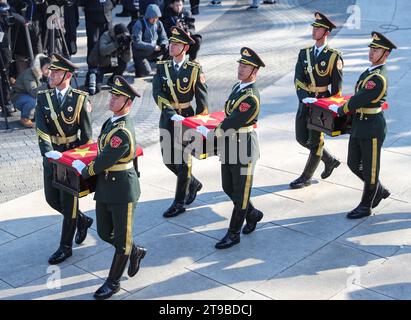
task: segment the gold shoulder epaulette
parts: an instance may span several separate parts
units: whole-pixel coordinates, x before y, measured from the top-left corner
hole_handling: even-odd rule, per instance
[[[79,89],[74,88],[73,87],[72,92],[77,93],[81,95],[86,95],[86,96],[90,94],[86,92]]]
[[[116,122],[116,127],[118,127],[120,129],[124,129],[126,124],[126,122],[125,121],[121,121],[117,123]]]
[[[336,54],[340,55],[343,53],[341,51],[333,48],[328,48],[328,51],[338,53]]]
[[[253,88],[246,88],[246,93],[251,95],[255,95],[254,94]]]
[[[187,65],[198,67],[202,67],[201,66],[198,62],[189,61],[185,62],[187,63]]]

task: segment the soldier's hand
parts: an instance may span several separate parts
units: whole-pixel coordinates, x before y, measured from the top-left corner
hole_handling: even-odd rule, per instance
[[[81,174],[82,170],[86,167],[86,163],[85,165],[81,160],[74,160],[72,163],[72,167],[76,169],[79,174]]]
[[[47,153],[46,151],[45,156],[48,158],[56,160],[60,159],[62,157],[62,153],[61,153],[57,151],[53,150],[48,152]]]
[[[340,106],[333,104],[329,106],[328,109],[338,114],[338,111],[339,107]]]
[[[184,120],[186,118],[180,115],[176,114],[172,116],[171,119],[173,121],[179,122]]]
[[[306,98],[305,98],[301,101],[305,104],[311,104],[317,102],[317,99],[312,97],[308,97]]]
[[[200,133],[206,138],[207,138],[208,134],[210,131],[207,127],[203,126],[198,126],[196,129],[196,131]]]

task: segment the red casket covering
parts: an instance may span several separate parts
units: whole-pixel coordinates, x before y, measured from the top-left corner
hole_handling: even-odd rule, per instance
[[[96,183],[96,176],[91,177],[88,179],[83,179],[81,175],[72,167],[72,162],[75,160],[80,160],[87,165],[96,158],[98,150],[97,142],[94,142],[80,146],[76,148],[63,152],[61,158],[57,160],[49,159],[53,164],[53,186],[74,195],[75,196],[81,198],[95,191]],[[136,152],[136,157],[133,161],[135,169],[139,175],[137,158],[143,155],[143,149],[137,145]]]

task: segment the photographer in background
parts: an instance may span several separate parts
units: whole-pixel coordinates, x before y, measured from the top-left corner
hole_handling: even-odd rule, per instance
[[[127,63],[131,60],[131,36],[126,26],[120,23],[115,25],[114,28],[107,31],[102,35],[98,43],[94,47],[89,57],[88,63],[98,70],[96,78],[96,93],[100,91],[103,83],[104,74],[113,72],[107,82],[107,86],[113,86],[114,84],[113,80],[116,75],[122,76],[127,67]]]
[[[14,20],[10,10],[10,7],[5,0],[0,0],[0,79],[1,84],[0,92],[1,96],[0,98],[0,102],[2,109],[5,105],[6,115],[8,115],[16,110],[13,107],[10,102],[10,86],[9,82],[10,72],[9,74],[10,67],[10,63],[12,56],[8,36],[9,38],[9,31],[11,26],[14,22]]]
[[[46,31],[47,7],[47,3],[40,0],[9,0],[9,4],[16,11],[13,13],[16,19],[19,23],[14,24],[11,31],[12,38],[11,39],[12,46],[11,47],[16,65],[17,75],[18,75],[30,66],[30,57],[25,30],[25,28],[28,28],[33,52],[33,56],[43,52],[43,36],[45,36]]]
[[[183,0],[169,0],[169,5],[165,8],[163,16],[161,19],[163,23],[168,37],[171,37],[171,28],[175,26],[181,28],[190,35],[195,42],[195,44],[191,45],[187,53],[189,56],[189,60],[192,61],[196,59],[202,40],[202,36],[195,33],[195,20],[192,16],[191,12],[183,7]]]
[[[45,88],[47,84],[50,72],[49,67],[51,63],[51,59],[43,54],[38,54],[31,63],[31,67],[27,69],[19,75],[13,88],[11,98],[14,105],[17,109],[21,111],[21,116],[20,123],[27,128],[33,128],[34,126],[33,122],[34,112],[37,101],[37,92],[41,89]]]
[[[154,4],[150,4],[147,8],[144,17],[136,21],[132,28],[132,45],[133,57],[135,68],[135,76],[140,77],[152,75],[152,70],[149,61],[153,61],[162,56],[168,54],[168,39],[163,24],[159,19],[162,15],[159,7]]]
[[[78,6],[84,8],[85,22],[87,37],[87,60],[94,46],[99,40],[102,34],[111,28],[112,28],[112,11],[115,7],[117,3],[117,0],[78,0]],[[85,86],[88,90],[90,94],[94,94],[96,91],[96,80],[95,75],[97,71],[89,65],[87,75],[86,74]]]

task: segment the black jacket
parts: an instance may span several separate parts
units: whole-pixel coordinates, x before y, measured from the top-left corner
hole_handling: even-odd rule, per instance
[[[191,13],[189,10],[185,9],[179,14],[177,14],[169,7],[164,10],[164,15],[160,18],[163,23],[165,29],[168,37],[172,36],[171,35],[171,27],[176,26],[179,20],[181,20],[182,21],[186,32],[190,32],[190,34],[194,34],[195,32],[194,18],[193,18]]]
[[[100,0],[79,0],[79,6],[84,7],[85,17],[88,20],[95,23],[111,23],[112,19],[112,11],[116,4],[116,0],[106,0],[105,3],[100,3]]]

